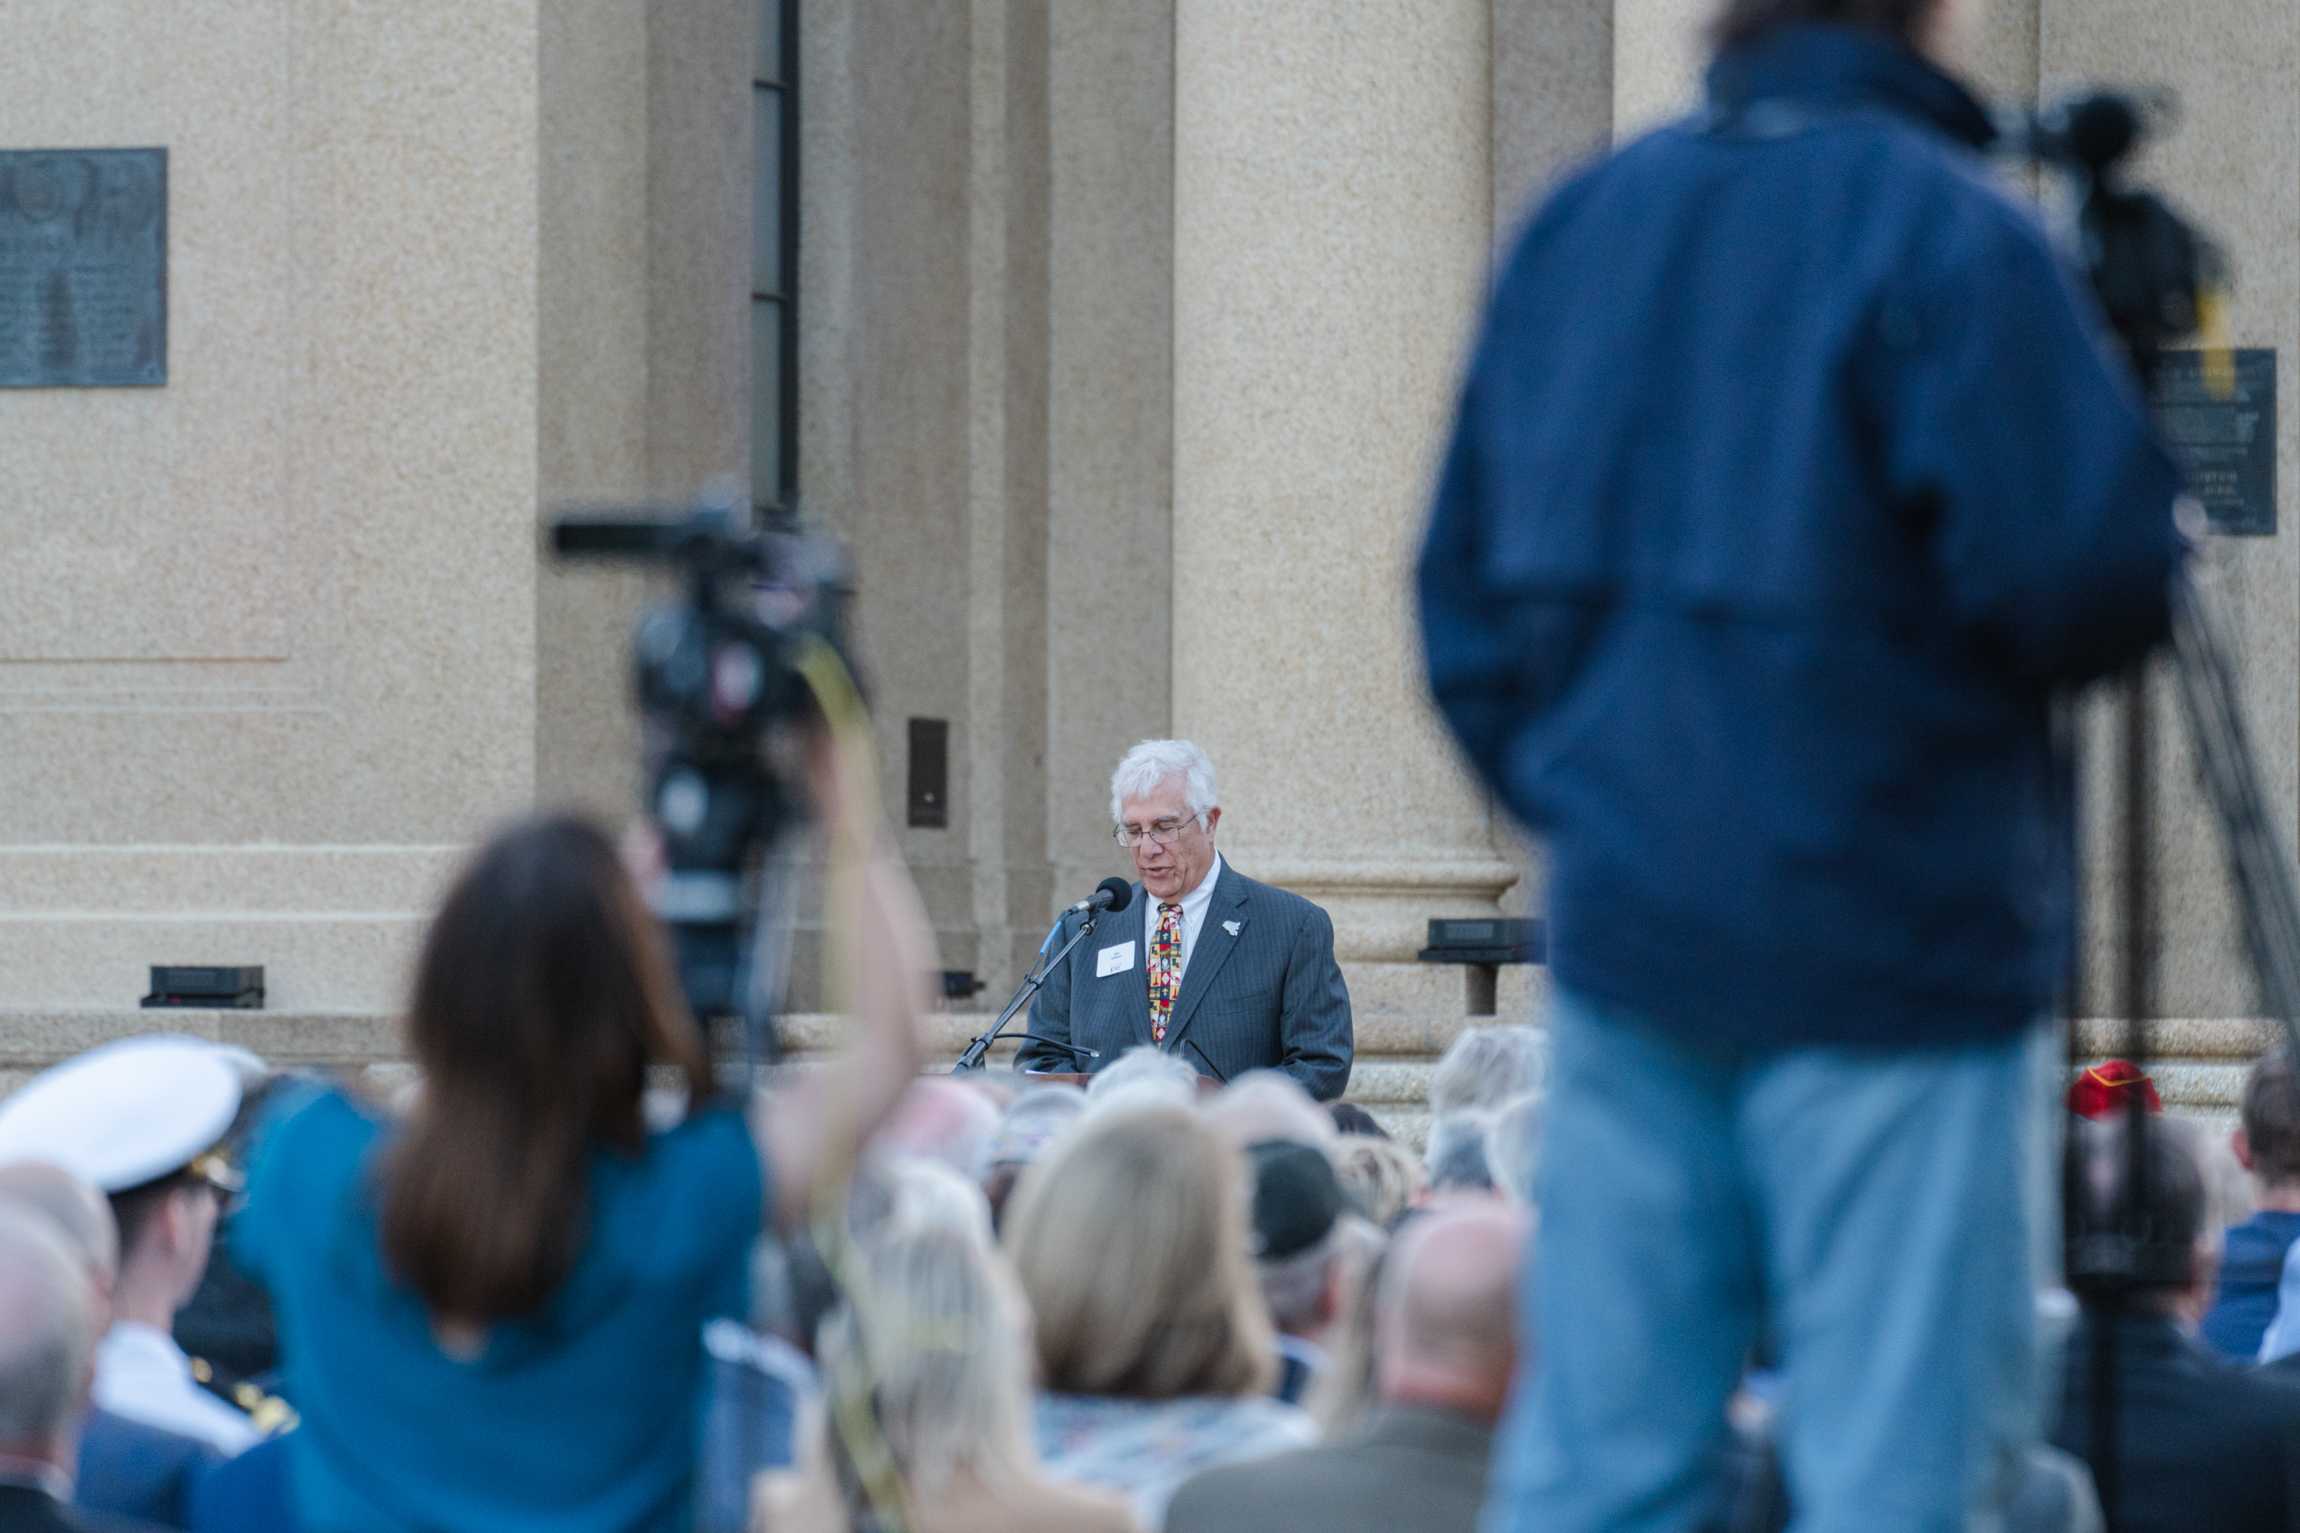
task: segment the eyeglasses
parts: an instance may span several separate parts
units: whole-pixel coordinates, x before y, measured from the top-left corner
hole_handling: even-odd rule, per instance
[[[1119,847],[1130,849],[1146,841],[1160,847],[1172,847],[1187,829],[1201,822],[1197,815],[1180,819],[1162,819],[1145,828],[1139,828],[1123,824],[1113,827],[1113,837]]]

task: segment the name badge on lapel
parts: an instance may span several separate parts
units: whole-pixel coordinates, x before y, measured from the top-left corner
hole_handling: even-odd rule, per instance
[[[1135,942],[1129,941],[1100,949],[1097,956],[1096,978],[1129,971],[1134,965]]]

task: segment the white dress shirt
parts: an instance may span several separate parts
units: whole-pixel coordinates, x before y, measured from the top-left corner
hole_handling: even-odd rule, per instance
[[[1204,924],[1224,864],[1218,852],[1199,884],[1179,897],[1181,926],[1177,994],[1182,976],[1186,971],[1198,935]],[[1153,948],[1160,917],[1160,902],[1145,891],[1144,939],[1145,971]]]
[[[190,1360],[169,1335],[144,1323],[124,1321],[115,1323],[98,1346],[93,1393],[93,1403],[117,1415],[206,1442],[225,1455],[235,1455],[258,1442],[262,1435],[247,1416],[205,1391],[193,1378]]]

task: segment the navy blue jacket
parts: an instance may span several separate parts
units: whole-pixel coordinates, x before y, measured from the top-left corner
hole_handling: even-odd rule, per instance
[[[2051,692],[2131,662],[2164,634],[2180,546],[2171,515],[2179,481],[2097,319],[2032,215],[1993,186],[1979,155],[1990,119],[1963,89],[1880,31],[1799,25],[1718,59],[1705,112],[1644,137],[1567,181],[1534,216],[1500,278],[1472,362],[1419,568],[1429,681],[1476,772],[1549,848],[1550,959],[1559,983],[1688,1034],[1739,1044],[1940,1043],[2004,1033],[2043,1014],[2065,969],[2071,901],[2067,793],[2047,727]]]

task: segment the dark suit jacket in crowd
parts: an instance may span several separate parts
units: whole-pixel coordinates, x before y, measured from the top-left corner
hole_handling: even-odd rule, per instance
[[[99,1409],[91,1410],[82,1428],[76,1480],[76,1503],[83,1508],[175,1528],[189,1527],[192,1485],[202,1474],[222,1457],[205,1442]]]
[[[154,1525],[117,1518],[60,1503],[42,1490],[20,1485],[0,1485],[0,1533],[159,1533]]]
[[[1334,956],[1332,921],[1322,909],[1303,898],[1249,879],[1224,862],[1188,961],[1162,1046],[1202,1072],[1227,1080],[1257,1068],[1281,1068],[1320,1100],[1339,1099],[1347,1085],[1354,1050],[1349,995]],[[1125,911],[1100,917],[1096,931],[1053,972],[1034,1003],[1030,1030],[1100,1051],[1100,1059],[1078,1058],[1039,1043],[1025,1042],[1017,1058],[1024,1069],[1090,1072],[1107,1065],[1129,1048],[1152,1043],[1148,998],[1145,895],[1139,882]],[[1133,951],[1125,968],[1100,973],[1103,952],[1131,942]]]
[[[2107,1525],[2115,1533],[2283,1533],[2300,1526],[2300,1387],[2263,1372],[2226,1363],[2162,1318],[2132,1316],[2117,1322],[2116,1346],[2119,1488]],[[2056,1443],[2092,1463],[2090,1421],[2090,1356],[2098,1322],[2089,1315],[2069,1346]]]
[[[1164,1524],[1165,1533],[1393,1533],[1473,1533],[1485,1496],[1492,1427],[1452,1412],[1424,1407],[1388,1406],[1378,1409],[1363,1427],[1331,1442],[1210,1469],[1185,1482],[1172,1500]]]

